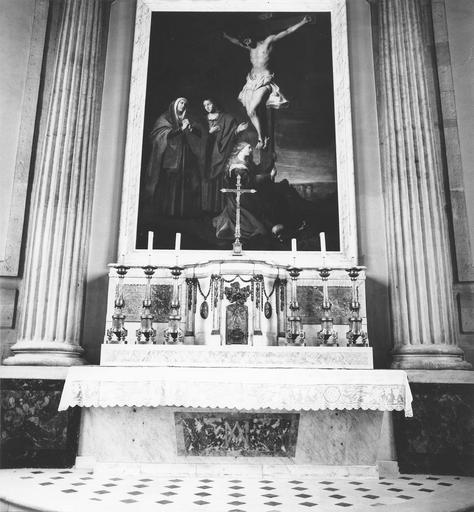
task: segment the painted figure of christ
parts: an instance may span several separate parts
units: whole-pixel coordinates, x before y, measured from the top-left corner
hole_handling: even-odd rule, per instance
[[[251,122],[257,131],[258,139],[257,148],[265,149],[270,141],[266,131],[266,108],[278,109],[287,105],[287,101],[274,81],[274,75],[270,69],[270,59],[274,44],[311,21],[311,17],[305,16],[300,22],[276,34],[271,35],[260,41],[254,41],[250,38],[238,39],[224,33],[223,36],[232,43],[248,50],[252,67],[245,84],[239,95],[239,99],[244,106]]]

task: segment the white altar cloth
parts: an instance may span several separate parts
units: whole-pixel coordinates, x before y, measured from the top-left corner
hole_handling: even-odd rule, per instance
[[[412,397],[406,373],[401,370],[333,370],[262,368],[199,368],[101,367],[71,367],[68,372],[59,406],[60,411],[74,406],[89,407],[112,407],[116,406],[143,407],[173,406],[178,407],[254,410],[268,409],[294,411],[358,409],[387,411],[404,410],[406,416],[412,416]]]

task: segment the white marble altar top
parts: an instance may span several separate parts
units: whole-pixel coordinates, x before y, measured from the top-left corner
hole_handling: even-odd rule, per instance
[[[331,409],[355,409],[388,411],[404,410],[406,416],[412,416],[412,397],[406,373],[401,370],[333,370],[272,368],[204,368],[162,367],[158,368],[142,367],[70,367],[62,394],[59,411],[75,406],[88,407],[140,406],[150,407],[165,406],[254,410],[266,409],[292,411]]]
[[[228,345],[220,346],[194,345],[109,344],[102,344],[100,366],[188,367],[232,367],[249,368],[253,367],[268,368],[287,368],[350,369],[373,369],[372,347],[336,347],[270,346]]]

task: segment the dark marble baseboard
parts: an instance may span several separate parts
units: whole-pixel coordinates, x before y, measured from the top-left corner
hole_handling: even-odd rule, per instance
[[[17,379],[1,379],[0,385],[1,420],[0,427],[0,468],[37,467],[52,467],[57,468],[70,467],[74,464],[77,451],[79,429],[80,409],[76,408],[58,413],[58,407],[64,383],[63,380]]]
[[[438,474],[448,474],[474,476],[474,385],[466,384],[430,384],[412,383],[411,388],[413,395],[413,418],[405,418],[400,412],[395,415],[395,436],[399,465],[401,473]]]

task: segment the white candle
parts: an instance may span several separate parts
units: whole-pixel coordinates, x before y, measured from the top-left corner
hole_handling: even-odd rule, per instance
[[[180,249],[181,241],[181,233],[176,233],[175,242],[175,249],[176,253],[178,253]]]
[[[294,237],[292,240],[291,238],[291,249],[293,253],[296,253],[297,251],[297,241]]]
[[[153,250],[153,246],[154,232],[152,231],[148,231],[148,252],[150,252]]]
[[[325,234],[326,233],[322,232],[319,234],[320,238],[320,243],[322,255],[325,256],[326,250],[326,243]]]
[[[123,252],[122,252],[119,258],[119,265],[124,265],[124,260],[125,256]]]

